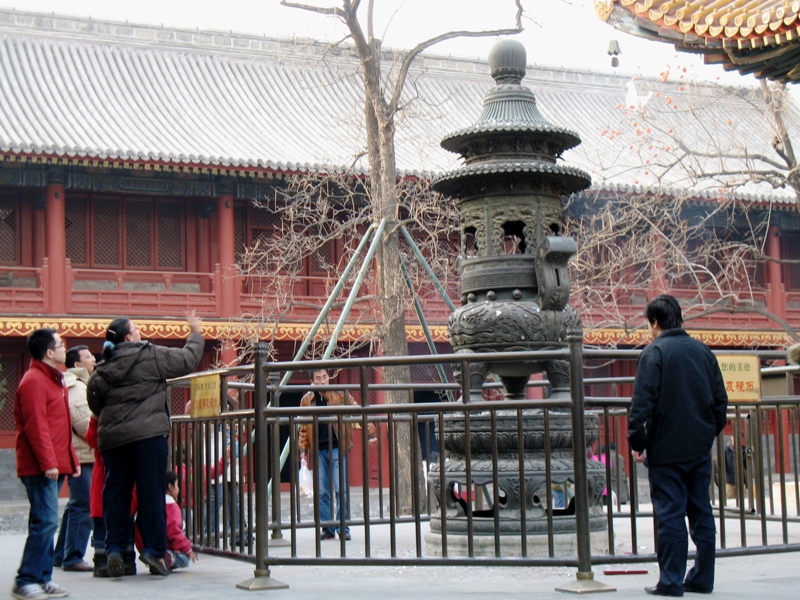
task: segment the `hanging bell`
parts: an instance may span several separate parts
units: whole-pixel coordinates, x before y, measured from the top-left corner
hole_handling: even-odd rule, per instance
[[[607,54],[612,57],[611,60],[611,67],[619,67],[619,59],[617,55],[621,54],[620,46],[617,40],[612,40],[609,42]]]

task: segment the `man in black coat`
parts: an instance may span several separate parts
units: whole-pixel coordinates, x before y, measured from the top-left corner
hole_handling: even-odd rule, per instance
[[[679,302],[671,296],[661,295],[652,300],[644,310],[653,341],[642,353],[639,359],[629,419],[628,439],[636,462],[647,462],[652,501],[657,520],[657,550],[660,572],[659,584],[645,589],[648,594],[667,596],[683,596],[684,591],[709,593],[713,590],[716,528],[710,502],[709,491],[712,474],[711,446],[726,424],[727,398],[724,381],[715,356],[704,344],[690,337],[682,327],[683,321]],[[688,544],[685,517],[689,519],[691,537],[697,549],[694,567],[686,574]]]

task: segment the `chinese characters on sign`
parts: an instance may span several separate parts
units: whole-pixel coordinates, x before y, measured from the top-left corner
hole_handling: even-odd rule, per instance
[[[208,375],[191,379],[191,417],[211,417],[220,415],[220,379],[218,375]]]
[[[758,357],[754,355],[729,355],[719,354],[717,358],[725,384],[729,402],[733,403],[740,402],[758,402],[761,398],[761,384],[760,363]]]

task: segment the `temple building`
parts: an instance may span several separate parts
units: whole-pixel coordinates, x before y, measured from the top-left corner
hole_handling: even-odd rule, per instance
[[[203,318],[207,345],[202,367],[236,363],[238,330],[278,299],[236,266],[242,251],[281,229],[270,213],[254,203],[271,201],[296,176],[354,166],[354,175],[367,177],[358,61],[348,47],[329,48],[314,41],[171,29],[0,9],[0,383],[0,448],[14,447],[13,393],[28,363],[24,337],[36,327],[55,326],[70,345],[85,344],[98,353],[109,321],[127,315],[139,325],[144,339],[178,345],[188,332],[182,328],[184,312],[195,309]],[[693,333],[716,348],[783,347],[791,340],[784,324],[800,327],[800,263],[784,264],[771,259],[800,259],[800,214],[795,191],[763,181],[746,181],[758,156],[772,153],[772,137],[756,100],[760,91],[678,82],[674,76],[632,81],[630,77],[531,65],[524,82],[542,101],[542,114],[577,131],[584,143],[563,158],[592,175],[592,187],[568,200],[568,211],[583,215],[619,196],[682,200],[691,219],[714,213],[724,196],[737,202],[734,229],[749,222],[767,223],[760,230],[761,262],[739,282],[748,302],[730,302],[731,311],[713,311],[690,322]],[[397,121],[397,166],[402,178],[428,179],[456,166],[458,158],[438,146],[444,136],[473,122],[491,80],[486,62],[425,55],[412,67],[406,113]],[[652,271],[647,280],[596,297],[587,288],[575,294],[589,344],[634,346],[644,341],[644,330],[632,328],[649,296],[681,285]],[[292,291],[301,301],[278,322],[262,324],[275,342],[276,358],[288,361],[309,330],[331,286],[328,265],[339,263],[346,240],[335,240],[318,256],[305,259]],[[703,178],[701,164],[682,156],[678,133],[689,109],[699,125],[691,127],[691,137],[728,149],[746,142],[747,158],[731,158],[713,168],[716,176]],[[450,352],[446,323],[450,308],[431,294],[423,299],[429,327],[440,352]],[[428,353],[422,327],[410,317],[406,328],[412,353]],[[790,132],[800,139],[798,106],[788,99]],[[600,298],[624,319],[610,320]],[[746,303],[758,310],[739,310]]]

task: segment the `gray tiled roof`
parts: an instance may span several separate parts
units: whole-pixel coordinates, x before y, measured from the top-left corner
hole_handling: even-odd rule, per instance
[[[329,49],[309,41],[280,40],[241,35],[168,29],[0,10],[0,154],[159,162],[190,166],[291,172],[323,170],[355,164],[358,171],[365,172],[364,139],[360,102],[362,82],[348,48]],[[662,113],[663,132],[637,133],[636,112],[624,110],[626,77],[530,66],[524,84],[534,89],[542,114],[555,125],[579,132],[584,144],[566,153],[566,165],[582,168],[592,175],[594,188],[619,189],[650,188],[661,174],[661,189],[680,190],[690,186],[679,168],[660,172],[655,159],[647,164],[642,152],[647,146],[676,147],[668,128],[679,131],[687,109],[703,114],[704,129],[686,126],[680,134],[709,149],[736,149],[746,138],[749,154],[772,154],[771,137],[751,91],[724,92],[704,85],[691,92],[678,90],[676,84],[642,79],[637,86],[657,94],[647,104],[651,114]],[[471,126],[480,112],[482,98],[492,83],[486,62],[428,56],[419,61],[409,80],[406,108],[397,126],[397,167],[404,174],[440,174],[457,166],[457,157],[438,146],[444,136]],[[796,203],[790,190],[773,190],[765,185],[744,187],[740,194],[751,199]],[[712,157],[704,161],[744,171],[741,162]],[[715,196],[717,183],[704,182],[705,194]],[[670,93],[679,111],[662,101]],[[789,123],[800,124],[796,105]],[[684,162],[696,170],[704,165]]]

